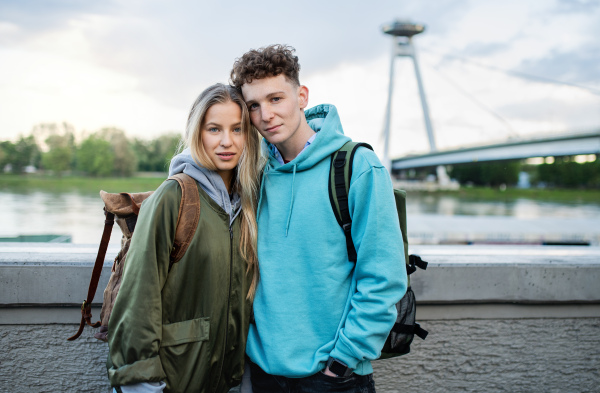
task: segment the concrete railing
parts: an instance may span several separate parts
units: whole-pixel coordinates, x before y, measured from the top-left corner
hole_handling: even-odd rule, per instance
[[[600,247],[416,246],[410,249],[430,262],[427,272],[419,270],[412,276],[412,285],[418,300],[418,320],[431,333],[425,341],[416,338],[409,356],[374,362],[376,386],[379,392],[422,392],[487,391],[536,392],[563,391],[572,392],[597,391],[600,381]],[[21,392],[61,391],[70,392],[105,392],[109,389],[104,364],[107,352],[106,344],[92,338],[93,329],[87,328],[82,337],[74,343],[65,340],[77,330],[80,316],[79,307],[86,294],[97,245],[4,243],[0,247],[0,391]],[[117,247],[112,245],[108,252],[102,277],[95,300],[100,303]],[[99,317],[99,307],[94,307],[94,318]]]

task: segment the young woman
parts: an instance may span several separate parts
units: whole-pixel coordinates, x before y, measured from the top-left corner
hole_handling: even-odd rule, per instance
[[[172,159],[170,174],[184,172],[196,180],[200,197],[200,219],[187,252],[181,260],[171,266],[169,256],[172,249],[182,190],[176,181],[166,181],[143,203],[127,257],[122,284],[109,323],[109,357],[107,363],[109,379],[116,392],[225,392],[240,382],[244,367],[244,354],[252,300],[258,279],[258,265],[256,253],[257,229],[254,209],[261,163],[259,136],[250,126],[248,111],[240,93],[232,87],[217,83],[205,90],[195,101],[188,119],[184,151]]]

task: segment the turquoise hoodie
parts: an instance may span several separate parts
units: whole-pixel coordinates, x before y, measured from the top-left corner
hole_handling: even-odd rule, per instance
[[[352,219],[352,235],[358,258],[356,264],[348,261],[344,234],[336,220],[329,200],[328,181],[331,154],[351,139],[344,135],[337,111],[333,105],[321,105],[305,111],[307,121],[317,133],[314,141],[289,163],[281,165],[274,156],[274,151],[268,143],[269,159],[263,175],[258,210],[258,253],[261,275],[254,303],[255,324],[251,324],[247,344],[247,353],[251,360],[269,374],[303,378],[321,370],[330,356],[337,358],[362,375],[372,373],[370,361],[377,358],[396,317],[395,305],[405,293],[407,284],[402,239],[389,174],[373,152],[363,148],[358,150],[354,160],[349,199],[349,206]]]

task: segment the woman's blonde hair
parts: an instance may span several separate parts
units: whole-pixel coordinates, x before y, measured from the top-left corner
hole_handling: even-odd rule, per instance
[[[234,172],[234,183],[232,189],[240,195],[242,210],[240,214],[241,224],[240,253],[247,263],[247,272],[253,271],[252,283],[246,298],[253,300],[259,277],[259,270],[257,252],[257,239],[256,204],[262,167],[265,160],[261,154],[260,137],[257,131],[251,124],[248,111],[240,91],[231,86],[218,83],[209,87],[200,94],[192,106],[187,122],[185,138],[181,141],[178,152],[189,146],[192,157],[197,164],[211,170],[217,169],[205,150],[203,145],[201,128],[208,110],[212,105],[232,102],[238,105],[242,111],[242,121],[241,126],[242,132],[245,137],[245,144],[237,166]]]

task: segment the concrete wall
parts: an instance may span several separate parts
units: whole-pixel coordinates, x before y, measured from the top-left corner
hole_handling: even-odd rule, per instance
[[[400,358],[374,362],[375,378],[378,392],[466,392],[499,391],[522,392],[575,392],[598,391],[600,381],[600,247],[524,247],[422,246],[410,249],[430,262],[429,270],[414,274],[413,287],[419,301],[418,318],[431,333],[424,342],[416,337],[412,353]],[[64,245],[9,244],[0,246],[0,392],[37,392],[54,391],[77,392],[106,392],[108,387],[104,365],[107,346],[92,337],[93,329],[88,328],[76,343],[65,340],[76,331],[80,315],[78,306],[85,296],[96,246]],[[110,248],[102,280],[107,281],[111,260],[118,249]],[[102,284],[95,300],[101,300]],[[93,317],[100,316],[97,308]]]

